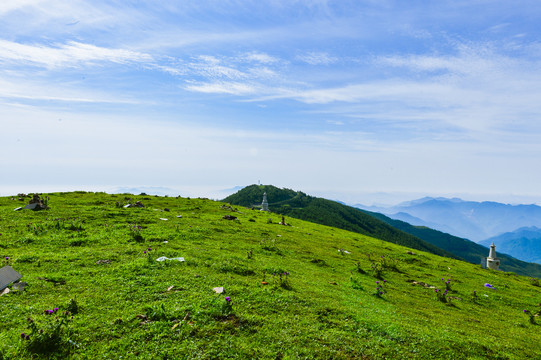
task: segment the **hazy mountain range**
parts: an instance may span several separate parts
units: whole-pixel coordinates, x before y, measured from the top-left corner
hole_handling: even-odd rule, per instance
[[[358,208],[384,214],[394,219],[401,220],[417,226],[425,226],[477,242],[522,228],[534,226],[541,227],[541,207],[536,205],[512,205],[493,202],[480,202],[466,201],[456,198],[435,198],[428,197],[389,207],[377,207],[358,204],[353,206]]]
[[[386,241],[429,252],[442,256],[458,258],[477,264],[482,263],[484,258],[488,255],[489,249],[474,242],[422,226],[414,226],[402,221],[393,219],[380,213],[372,212],[345,205],[336,201],[310,196],[302,192],[288,189],[282,189],[269,185],[250,185],[222,200],[235,205],[257,208],[261,201],[266,191],[270,210],[283,215],[343,229],[366,235]],[[530,276],[539,276],[541,269],[540,264],[528,263],[507,255],[503,251],[499,251],[498,255],[502,261],[500,269]]]
[[[479,242],[480,245],[490,246],[491,243],[495,243],[499,252],[505,253],[525,261],[539,263],[541,264],[541,229],[534,226],[517,229],[512,232],[508,232]]]

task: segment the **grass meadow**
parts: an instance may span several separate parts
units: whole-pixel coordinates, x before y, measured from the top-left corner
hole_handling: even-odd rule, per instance
[[[23,291],[12,291],[0,297],[0,359],[72,358],[77,359],[478,359],[515,359],[540,358],[541,328],[538,322],[541,299],[541,288],[537,279],[499,271],[485,270],[476,265],[426,253],[350,232],[290,218],[282,225],[282,216],[203,199],[141,195],[71,192],[47,194],[49,210],[13,210],[26,204],[30,198],[0,197],[0,261],[14,268],[28,285]],[[145,207],[124,207],[139,201]],[[185,259],[157,261],[161,257]]]

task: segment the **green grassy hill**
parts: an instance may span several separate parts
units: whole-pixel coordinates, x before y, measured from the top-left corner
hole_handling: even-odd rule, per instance
[[[368,214],[383,221],[396,228],[419,238],[449,252],[450,252],[465,260],[475,264],[480,264],[482,260],[488,256],[488,248],[466,239],[461,238],[422,226],[414,226],[403,221],[391,219],[383,214],[365,211]],[[514,272],[521,275],[530,276],[541,277],[541,265],[534,263],[530,263],[519,260],[511,256],[504,254],[500,251],[497,251],[497,256],[501,259],[501,264],[500,268],[505,271]]]
[[[338,228],[377,238],[386,241],[443,256],[458,258],[458,256],[433,245],[412,235],[395,228],[380,220],[373,217],[358,209],[325,199],[306,195],[305,193],[288,189],[282,189],[269,185],[250,185],[224,199],[223,201],[232,204],[247,207],[251,207],[260,201],[266,191],[270,210],[279,214]]]
[[[25,203],[6,197],[0,198],[0,253],[2,261],[21,273],[28,284],[23,292],[14,290],[0,297],[0,359],[70,358],[75,359],[299,359],[521,359],[538,357],[538,347],[541,337],[535,314],[540,309],[541,293],[538,280],[503,272],[482,270],[479,266],[386,242],[353,232],[294,219],[287,219],[291,226],[279,225],[281,215],[230,207],[223,203],[198,199],[74,192],[48,194],[49,211],[13,210]],[[185,261],[155,261],[162,256],[170,258],[183,257]],[[122,207],[140,200],[145,207]],[[223,286],[222,294],[212,290]]]

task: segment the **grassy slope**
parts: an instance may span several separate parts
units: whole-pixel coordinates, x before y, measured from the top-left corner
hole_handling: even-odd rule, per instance
[[[263,192],[267,192],[270,210],[283,215],[355,232],[405,246],[443,256],[460,258],[456,255],[441,249],[427,242],[393,227],[380,220],[373,217],[358,209],[329,200],[306,195],[302,192],[298,192],[288,189],[282,189],[269,185],[251,185],[224,199],[223,201],[237,205],[249,207],[262,198]]]
[[[50,210],[13,212],[19,202],[0,197],[0,254],[30,283],[23,293],[12,292],[0,298],[0,359],[22,359],[47,357],[41,353],[33,353],[19,335],[29,330],[28,316],[41,325],[54,317],[43,315],[43,309],[64,308],[75,297],[80,309],[70,324],[71,333],[63,333],[57,347],[48,341],[51,357],[96,358],[331,358],[508,359],[536,357],[541,336],[538,325],[530,324],[522,309],[535,310],[541,298],[540,287],[532,285],[530,279],[508,273],[483,270],[472,264],[419,251],[412,255],[407,248],[351,232],[297,220],[288,219],[292,226],[282,226],[278,215],[243,209],[236,213],[211,200],[129,196],[146,204],[145,208],[117,208],[115,202],[126,203],[125,196],[85,193],[50,194]],[[410,284],[414,280],[442,287],[442,278],[451,279],[453,300],[451,304],[438,301],[433,289]],[[381,297],[375,296],[376,280],[371,266],[383,266],[381,278],[387,280],[386,291]],[[158,256],[185,257],[186,263],[159,263],[153,260]],[[289,287],[271,274],[289,271]],[[131,230],[134,223],[141,226],[142,241],[136,241]],[[232,298],[232,313],[224,312],[225,296]],[[217,295],[211,289],[223,285],[226,293]],[[237,216],[238,220],[223,220],[224,214]],[[150,262],[143,250],[152,247]],[[482,286],[488,282],[498,289],[492,290]],[[68,336],[78,347],[67,342]],[[166,206],[172,212],[161,212]],[[99,259],[111,262],[98,264]],[[261,284],[264,276],[268,285]]]
[[[381,220],[394,227],[426,241],[440,248],[450,252],[469,262],[476,264],[480,264],[482,260],[488,256],[488,249],[485,247],[466,239],[459,238],[443,232],[420,226],[414,226],[402,221],[392,219],[382,214],[366,211],[366,213]],[[499,251],[497,256],[501,259],[501,269],[510,272],[516,272],[517,274],[541,277],[541,265],[534,263],[529,263],[504,254]]]

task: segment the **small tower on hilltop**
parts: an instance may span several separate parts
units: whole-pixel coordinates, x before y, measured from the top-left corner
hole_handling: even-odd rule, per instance
[[[263,200],[261,206],[261,211],[269,211],[267,199],[267,195],[265,191],[263,195]]]
[[[493,242],[491,246],[490,245],[490,250],[489,255],[486,260],[486,267],[489,269],[495,270],[499,270],[500,260],[496,255],[495,246]]]

